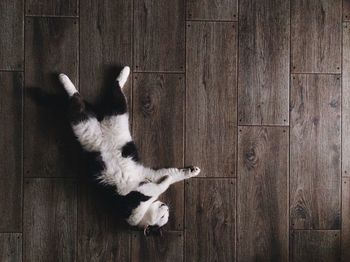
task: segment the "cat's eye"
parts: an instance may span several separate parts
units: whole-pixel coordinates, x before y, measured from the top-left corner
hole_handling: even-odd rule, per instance
[[[163,216],[160,218],[164,218],[164,214]]]

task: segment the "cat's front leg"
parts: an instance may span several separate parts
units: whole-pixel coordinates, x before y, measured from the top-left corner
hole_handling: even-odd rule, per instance
[[[200,169],[197,167],[191,167],[187,168],[180,169],[172,168],[157,170],[157,174],[152,176],[151,182],[145,182],[140,185],[137,190],[138,191],[148,196],[157,197],[161,194],[167,190],[170,185],[192,177],[196,176],[200,173]]]
[[[171,177],[174,182],[172,183],[175,183],[182,180],[190,178],[199,174],[200,170],[198,167],[195,167],[191,166],[191,167],[179,169],[180,168],[166,168],[155,170],[149,170],[146,175],[146,179],[153,182],[158,182],[164,179],[164,177]]]
[[[191,167],[180,169],[177,170],[179,171],[172,174],[171,173],[172,179],[174,182],[174,183],[187,179],[197,176],[200,172],[200,168],[195,166],[191,166]]]

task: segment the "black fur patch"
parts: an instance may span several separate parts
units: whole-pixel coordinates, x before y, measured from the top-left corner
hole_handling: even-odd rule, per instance
[[[165,181],[165,180],[169,178],[169,176],[164,176],[158,180],[157,183],[158,184],[160,184]]]
[[[103,108],[103,115],[106,116],[120,115],[126,113],[127,111],[127,102],[125,96],[122,91],[119,85],[119,82],[116,82],[115,87],[109,90],[108,91],[104,99]]]
[[[76,124],[85,120],[92,116],[92,113],[88,112],[88,110],[86,110],[86,106],[84,101],[81,97],[80,94],[77,93],[70,97],[69,106],[69,113],[70,121],[74,124]]]
[[[102,172],[105,168],[105,164],[99,152],[86,152],[86,159],[88,162],[88,170],[91,176],[89,180],[94,186],[97,191],[97,195],[100,200],[113,211],[118,216],[126,220],[131,215],[132,211],[136,208],[143,202],[148,201],[151,197],[143,194],[137,191],[133,191],[128,194],[124,196],[117,194],[116,187],[111,185],[107,185],[101,184],[97,178]]]
[[[139,187],[140,186],[150,183],[149,181],[143,181],[139,183]]]
[[[139,158],[137,148],[134,142],[132,141],[130,141],[123,146],[121,150],[123,158],[131,157],[134,161],[139,161]]]
[[[105,164],[103,160],[100,152],[86,152],[85,150],[85,157],[87,164],[88,172],[91,178],[95,179],[96,177],[100,175],[102,171],[106,168]]]
[[[104,185],[96,181],[96,186],[100,189],[99,191],[102,197],[104,202],[106,203],[114,209],[117,215],[125,219],[129,218],[133,210],[139,206],[143,202],[148,201],[151,197],[143,194],[137,191],[133,191],[128,194],[124,196],[117,194],[115,186]]]
[[[147,196],[137,191],[133,191],[131,192],[125,196],[121,197],[123,198],[123,204],[122,208],[124,209],[124,215],[125,217],[129,217],[134,209],[138,207],[141,203],[141,202],[145,202],[149,200],[152,197],[148,196]]]

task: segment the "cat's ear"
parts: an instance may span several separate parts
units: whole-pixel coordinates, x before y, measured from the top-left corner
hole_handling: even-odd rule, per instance
[[[147,225],[149,226],[145,226],[144,231],[144,235],[148,237],[148,236],[152,235],[159,236],[163,236],[163,232],[161,227],[157,226],[153,226]]]
[[[150,226],[148,225],[144,227],[144,234],[146,237],[150,236]]]

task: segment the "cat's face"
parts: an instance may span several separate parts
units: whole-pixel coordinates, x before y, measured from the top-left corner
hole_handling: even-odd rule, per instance
[[[154,225],[161,227],[165,225],[168,221],[169,215],[169,208],[166,204],[159,201],[153,203],[155,206],[154,212],[155,212],[154,216],[156,217]]]

